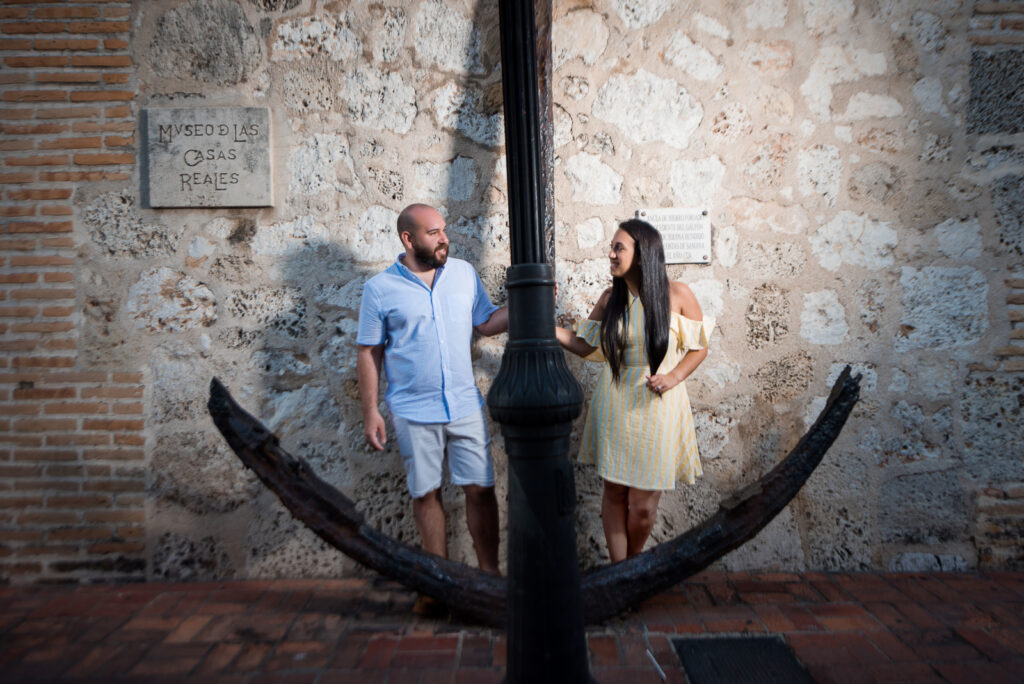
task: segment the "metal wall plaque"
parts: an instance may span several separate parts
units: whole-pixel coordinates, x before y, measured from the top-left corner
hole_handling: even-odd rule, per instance
[[[272,206],[270,124],[269,108],[255,107],[210,107],[206,108],[150,108],[146,110],[146,140],[149,205],[153,207],[247,207]]]
[[[665,251],[666,263],[696,263],[709,264],[711,257],[711,224],[707,209],[682,208],[669,208],[665,209],[638,209],[635,217],[646,221],[658,229],[662,236]]]

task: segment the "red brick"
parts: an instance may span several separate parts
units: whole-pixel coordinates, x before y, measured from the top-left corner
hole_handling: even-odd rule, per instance
[[[106,527],[83,527],[81,528],[70,528],[50,530],[47,534],[48,541],[64,541],[105,539],[113,536],[113,529]]]
[[[134,92],[121,90],[100,90],[96,91],[87,90],[83,91],[71,91],[70,96],[71,102],[92,102],[115,101],[128,101],[134,99]]]
[[[8,192],[9,199],[17,200],[41,200],[64,199],[70,198],[72,190],[65,188],[49,188],[47,189],[32,189],[12,190]]]
[[[98,148],[102,146],[103,139],[97,136],[92,137],[62,138],[41,141],[39,145],[39,149],[79,149]]]
[[[56,222],[30,221],[21,221],[8,223],[8,229],[10,233],[56,233],[71,232],[74,224],[70,221]]]
[[[5,161],[6,166],[62,166],[70,163],[70,157],[67,155],[37,155],[25,157],[8,157]]]
[[[24,39],[0,39],[0,50],[15,50],[19,51],[32,49],[32,41]]]
[[[105,387],[83,388],[80,390],[82,399],[93,398],[141,398],[143,395],[143,387],[114,387]]]
[[[67,102],[69,93],[64,90],[47,90],[9,90],[4,92],[0,97],[3,101],[10,102]]]
[[[127,55],[116,55],[94,56],[72,56],[70,62],[71,66],[89,67],[127,67],[132,66],[133,62],[131,57]]]
[[[77,165],[105,165],[128,164],[133,164],[135,160],[135,155],[131,153],[98,153],[96,154],[78,154],[74,155],[74,163]]]
[[[112,38],[104,39],[104,48],[111,50],[123,50],[128,48],[130,44],[127,40]]]
[[[12,68],[25,68],[48,67],[65,66],[69,63],[67,56],[11,56],[4,58],[4,64]]]
[[[113,382],[123,384],[134,384],[143,382],[143,373],[139,372],[115,372],[112,377]]]
[[[88,445],[93,446],[106,445],[110,445],[110,436],[108,433],[92,434],[84,434],[76,432],[71,434],[47,434],[45,438],[47,446],[75,446]]]
[[[23,34],[60,33],[67,31],[67,24],[63,22],[9,22],[0,25],[0,31],[6,34]]]
[[[118,21],[88,21],[84,22],[69,22],[68,29],[70,33],[127,33],[130,29],[130,22]]]
[[[389,667],[390,663],[398,644],[398,639],[390,636],[376,636],[371,638],[360,662],[359,669],[385,669]]]
[[[21,300],[30,299],[44,299],[48,300],[57,299],[74,299],[76,295],[76,291],[72,289],[54,288],[24,288],[13,291],[12,298]]]
[[[99,17],[100,13],[99,9],[94,7],[60,7],[58,8],[38,8],[35,12],[35,17],[42,19],[75,18],[92,18]]]
[[[36,50],[94,50],[98,48],[100,43],[98,39],[87,38],[75,39],[45,39],[37,38],[34,42],[34,46]]]
[[[0,184],[10,184],[29,183],[34,181],[35,177],[33,173],[19,172],[21,173],[10,173],[0,174]]]
[[[106,413],[108,409],[108,405],[104,403],[94,402],[60,402],[46,404],[44,408],[44,413],[49,414],[87,414]]]
[[[42,108],[37,110],[35,116],[40,119],[59,119],[82,118],[94,118],[100,116],[100,110],[94,107],[62,107],[60,108]]]

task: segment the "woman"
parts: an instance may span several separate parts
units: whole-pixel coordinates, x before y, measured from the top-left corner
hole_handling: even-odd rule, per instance
[[[605,363],[593,393],[581,443],[580,461],[595,463],[604,482],[601,518],[612,563],[640,553],[654,526],[661,491],[674,489],[676,478],[692,484],[701,472],[689,399],[683,382],[708,355],[708,338],[715,322],[704,318],[696,298],[686,285],[668,280],[661,236],[655,228],[637,219],[622,222],[613,237],[609,254],[612,287],[604,292],[588,318],[577,326],[577,333],[557,327],[556,336],[567,351]]]

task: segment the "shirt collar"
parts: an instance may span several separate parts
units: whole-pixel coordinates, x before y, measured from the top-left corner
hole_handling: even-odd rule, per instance
[[[398,271],[403,277],[430,289],[423,281],[404,264],[404,259],[406,255],[403,251],[397,255],[395,262]],[[435,286],[438,282],[446,266],[442,266],[437,267],[433,282]]]

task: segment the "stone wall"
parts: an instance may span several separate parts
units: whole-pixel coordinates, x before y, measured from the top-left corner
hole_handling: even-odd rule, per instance
[[[7,1],[0,10],[3,259],[0,474],[0,574],[9,581],[345,575],[362,571],[292,519],[230,453],[204,413],[208,380],[214,375],[387,533],[416,541],[394,439],[383,458],[364,447],[354,370],[354,337],[361,286],[401,249],[392,227],[397,210],[415,200],[443,206],[455,255],[475,263],[495,301],[502,302],[508,239],[496,3],[438,0],[388,4],[302,0],[199,0],[47,3]],[[559,317],[565,324],[585,316],[608,283],[605,247],[617,223],[641,208],[704,207],[713,219],[712,264],[669,267],[718,321],[709,358],[689,381],[706,477],[664,497],[655,542],[676,535],[715,510],[720,499],[761,475],[797,442],[845,362],[864,374],[862,401],[840,439],[801,494],[760,536],[721,561],[729,569],[954,569],[1022,566],[1020,485],[1024,480],[1024,236],[1022,232],[1024,3],[941,0],[696,0],[557,0],[554,6],[555,208]],[[143,205],[139,116],[144,107],[269,107],[272,122],[274,207],[246,209],[153,209]],[[601,484],[590,468],[577,468],[580,557],[587,567],[605,559],[598,509]],[[472,559],[460,491],[444,488],[454,558]],[[473,343],[479,385],[485,392],[501,360],[502,337]],[[499,495],[504,502],[505,454],[494,426]],[[571,366],[588,386],[597,368],[573,359]]]

